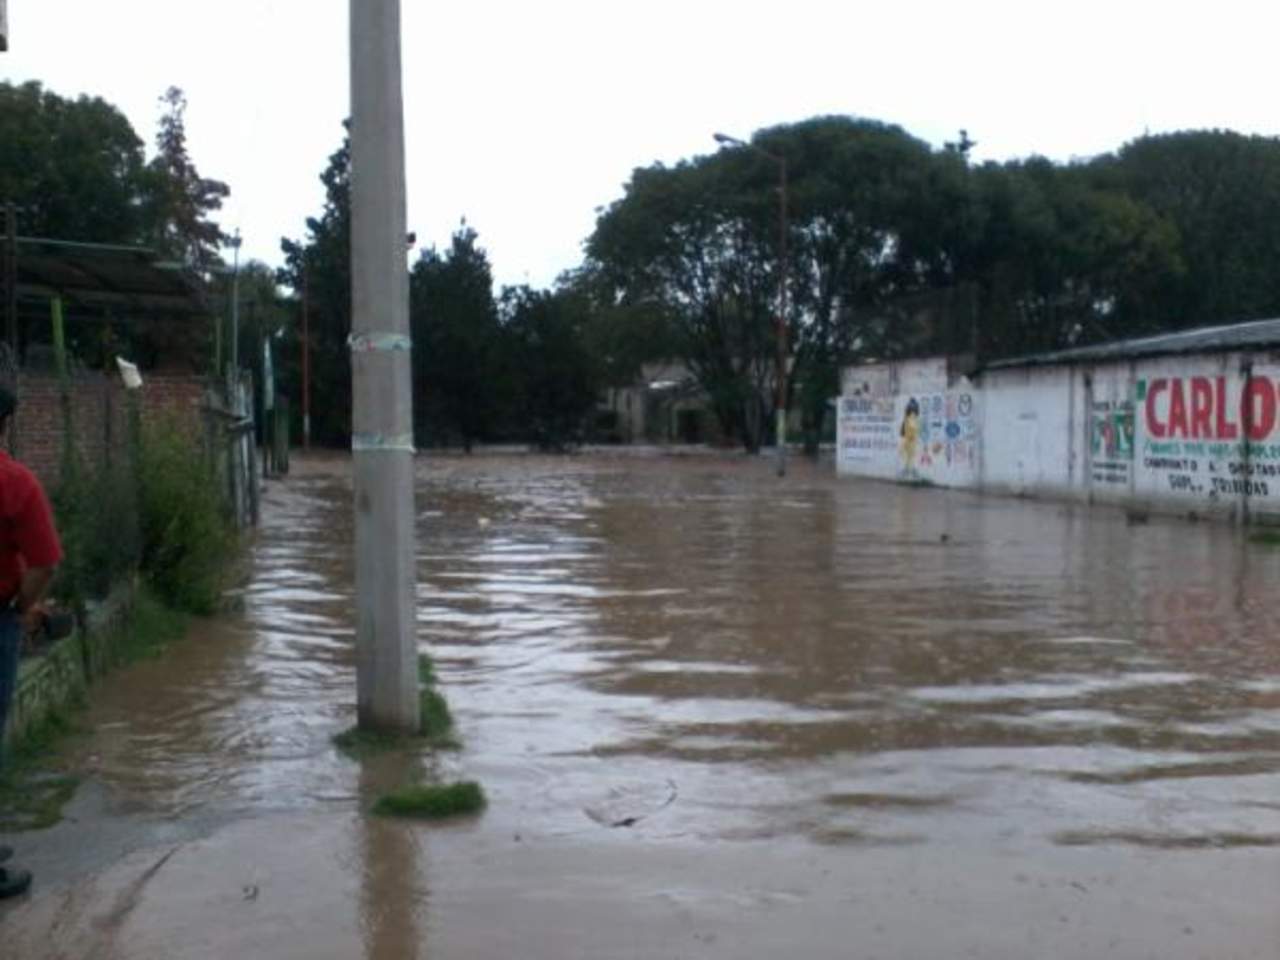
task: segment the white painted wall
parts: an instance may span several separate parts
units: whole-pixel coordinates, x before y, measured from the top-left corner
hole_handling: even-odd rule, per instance
[[[837,466],[840,474],[983,488],[993,492],[1078,498],[1188,514],[1280,519],[1280,356],[1233,353],[1155,358],[1097,365],[1023,367],[986,371],[977,386],[965,380],[948,381],[945,361],[935,359],[846,369],[840,406]],[[919,409],[917,442],[912,449],[903,432],[913,400]]]

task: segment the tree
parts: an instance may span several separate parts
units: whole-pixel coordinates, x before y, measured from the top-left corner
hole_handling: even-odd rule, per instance
[[[1150,290],[1143,327],[1171,329],[1275,316],[1280,310],[1280,272],[1274,267],[1280,260],[1280,138],[1248,136],[1228,131],[1211,130],[1142,137],[1088,165],[1092,180],[1103,189],[1118,192],[1145,206],[1173,230],[1185,270],[1174,281]]]
[[[348,445],[351,438],[351,369],[348,342],[351,329],[350,211],[350,158],[349,139],[331,155],[321,178],[327,195],[321,217],[307,219],[308,237],[302,240],[281,239],[285,263],[278,273],[278,281],[292,289],[298,297],[306,296],[309,314],[312,396],[326,401],[313,404],[312,433],[316,442],[323,445]]]
[[[170,87],[160,99],[165,109],[160,120],[156,140],[157,154],[148,167],[150,174],[152,243],[156,249],[203,274],[221,263],[220,249],[227,239],[220,227],[208,217],[219,209],[231,190],[224,182],[201,177],[188,153],[185,126],[186,98],[180,88]]]
[[[123,114],[100,98],[63,99],[34,82],[18,86],[0,82],[0,201],[14,202],[19,208],[19,229],[26,235],[84,242],[135,244],[143,241],[150,231],[145,216],[150,181],[146,174],[143,144]]]
[[[680,353],[700,381],[726,434],[739,437],[749,450],[759,449],[773,385],[773,299],[777,287],[765,252],[773,235],[760,224],[757,198],[742,188],[754,174],[750,161],[735,151],[668,168],[660,164],[635,171],[624,195],[601,215],[587,245],[589,266],[611,289],[613,302],[638,310],[649,309],[669,317]]]
[[[1059,167],[1040,157],[998,165],[989,163],[975,172],[974,190],[985,211],[983,229],[972,239],[971,278],[981,289],[981,355],[989,359],[1141,334],[1165,328],[1152,308],[1164,288],[1179,284],[1183,268],[1176,230],[1148,206],[1122,191],[1104,188],[1085,166]]]
[[[500,300],[505,346],[512,361],[506,368],[515,374],[519,432],[545,450],[561,450],[581,441],[600,392],[596,363],[588,351],[584,333],[590,313],[585,299],[569,291],[554,293],[521,286],[504,288]]]
[[[939,155],[895,126],[843,117],[824,117],[758,132],[752,141],[760,150],[733,149],[667,168],[660,165],[635,171],[623,198],[603,213],[588,244],[589,266],[614,289],[618,304],[647,305],[670,318],[683,354],[708,394],[727,434],[739,436],[748,450],[758,449],[776,394],[776,319],[779,309],[779,275],[788,277],[787,344],[795,365],[787,390],[798,390],[809,447],[814,448],[829,396],[835,392],[839,365],[876,340],[889,341],[897,331],[876,328],[884,303],[951,278],[945,242],[964,220],[966,196],[961,152]],[[778,221],[778,167],[767,155],[785,158],[789,174],[788,261],[782,265]]]
[[[410,319],[413,342],[415,429],[419,444],[438,443],[455,436],[469,453],[475,442],[492,438],[499,428],[510,392],[510,378],[503,370],[497,307],[493,297],[491,269],[485,252],[478,244],[477,233],[464,222],[454,234],[449,249],[443,256],[433,248],[423,251],[410,276]]]

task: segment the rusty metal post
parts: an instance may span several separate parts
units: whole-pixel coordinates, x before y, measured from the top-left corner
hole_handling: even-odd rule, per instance
[[[777,474],[780,478],[786,474],[788,385],[787,358],[788,270],[788,187],[786,158],[779,155],[775,157],[779,166],[780,184],[780,215],[779,310],[777,322],[777,386],[776,417]]]

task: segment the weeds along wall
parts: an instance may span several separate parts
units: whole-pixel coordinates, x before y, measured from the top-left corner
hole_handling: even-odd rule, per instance
[[[1141,357],[1100,363],[1031,364],[986,370],[971,382],[947,375],[944,360],[852,367],[845,371],[840,407],[838,471],[844,474],[1013,494],[1112,503],[1135,509],[1255,522],[1280,522],[1280,356],[1266,349]],[[956,441],[972,437],[972,452]]]
[[[149,376],[140,390],[126,391],[116,378],[82,373],[61,384],[56,377],[23,375],[19,381],[19,404],[15,435],[17,455],[40,475],[53,501],[65,557],[54,589],[60,600],[75,607],[105,596],[116,584],[141,573],[167,604],[196,612],[209,612],[217,602],[223,567],[234,546],[226,509],[225,470],[220,470],[214,450],[213,420],[205,405],[206,385],[201,377],[174,375]]]

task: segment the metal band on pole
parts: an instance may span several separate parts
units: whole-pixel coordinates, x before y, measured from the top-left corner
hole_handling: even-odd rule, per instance
[[[412,454],[416,453],[412,434],[396,434],[388,435],[373,433],[353,434],[351,446],[353,452],[406,452]]]
[[[411,347],[411,338],[407,335],[392,332],[380,331],[372,331],[357,334],[353,333],[348,338],[348,346],[352,353],[410,351]]]

